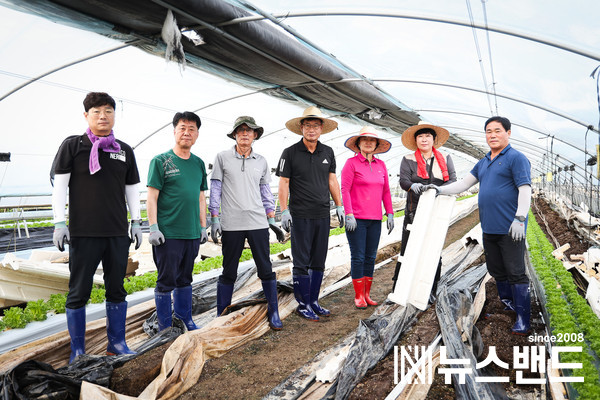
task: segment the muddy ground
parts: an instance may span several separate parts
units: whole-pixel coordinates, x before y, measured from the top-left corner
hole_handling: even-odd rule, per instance
[[[351,285],[334,293],[320,301],[323,306],[331,310],[332,316],[315,323],[307,321],[294,314],[285,319],[283,331],[271,331],[256,340],[232,351],[217,359],[208,360],[196,385],[183,395],[179,399],[260,399],[298,368],[308,362],[320,351],[331,346],[349,333],[357,328],[359,320],[368,317],[375,308],[360,310],[354,307],[354,292]],[[123,394],[137,396],[159,372],[162,356],[170,344],[166,344],[134,359],[114,372],[110,384],[111,389]],[[377,301],[383,301],[391,290],[395,263],[390,263],[375,272],[372,290],[372,298]],[[459,239],[478,223],[478,212],[476,211],[450,227],[445,246]],[[377,263],[399,252],[399,243],[395,249],[387,249],[379,252]]]
[[[584,253],[588,250],[591,245],[578,236],[575,230],[570,229],[566,220],[560,216],[557,212],[552,209],[545,199],[537,197],[532,200],[532,210],[540,227],[544,232],[552,244],[556,247],[556,245],[548,232],[548,228],[560,246],[569,243],[571,247],[563,253],[568,257]],[[540,214],[544,216],[544,220],[540,218]]]
[[[321,300],[322,304],[332,311],[332,316],[317,323],[306,321],[293,314],[284,320],[284,330],[277,332],[271,331],[260,338],[232,351],[217,359],[208,360],[197,384],[179,399],[260,399],[295,370],[309,361],[320,351],[331,346],[357,327],[359,320],[368,317],[374,309],[358,310],[353,305],[353,287],[349,286]],[[486,300],[481,316],[476,324],[484,342],[484,353],[480,356],[481,361],[487,357],[489,346],[495,346],[498,357],[513,366],[513,346],[530,346],[528,337],[510,334],[514,320],[514,312],[506,311],[498,298],[493,278],[486,284]],[[161,359],[169,343],[127,363],[113,374],[110,387],[120,393],[137,396],[159,372]],[[367,374],[350,395],[352,399],[383,399],[394,387],[394,361],[392,352]],[[430,307],[419,315],[417,323],[398,341],[397,345],[429,345],[440,330],[434,308]],[[566,223],[542,201],[536,201],[536,207],[543,212],[550,228],[561,244],[570,242],[573,254],[580,254],[588,248],[574,233],[569,231]],[[375,300],[382,301],[392,289],[392,277],[395,264],[390,263],[375,272],[372,296]],[[487,372],[496,376],[510,376],[510,382],[503,385],[511,398],[523,398],[522,392],[539,392],[539,386],[516,385],[515,370],[508,371],[492,364]],[[478,211],[450,227],[445,246],[460,238],[478,223]],[[444,384],[443,375],[437,374],[428,395],[429,399],[455,399],[453,385]],[[543,336],[544,327],[540,318],[540,306],[535,300],[532,304],[532,331]],[[390,255],[379,254],[379,262]],[[537,377],[526,371],[524,377]],[[385,253],[393,252],[398,250],[388,249]],[[537,222],[546,230],[542,221]]]

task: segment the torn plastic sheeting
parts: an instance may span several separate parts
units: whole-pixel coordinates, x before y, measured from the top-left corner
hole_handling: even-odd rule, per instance
[[[18,251],[48,247],[53,245],[52,238],[54,227],[28,227],[29,237],[26,237],[24,230],[21,232],[21,236],[20,238],[16,228],[10,229],[0,229],[0,248],[2,252],[14,251]]]
[[[183,334],[173,342],[163,357],[161,371],[158,377],[148,385],[138,398],[148,400],[160,398],[162,400],[173,399],[183,394],[196,383],[202,371],[206,359],[219,357],[225,353],[250,341],[261,336],[270,329],[267,320],[266,305],[256,305],[215,319],[200,329]],[[132,399],[133,397],[118,394],[104,387],[83,381],[82,385],[81,400],[98,399]],[[291,314],[296,307],[295,297],[289,293],[279,297],[279,312],[282,320]]]
[[[335,391],[335,399],[346,399],[355,386],[365,376],[366,372],[387,355],[402,333],[408,329],[411,324],[416,318],[418,310],[410,304],[405,307],[397,305],[390,306],[390,312],[383,315],[374,316],[360,321],[354,343],[338,377],[337,384],[329,391]]]
[[[462,399],[494,400],[507,397],[503,388],[499,383],[476,382],[474,378],[483,376],[482,371],[474,368],[477,362],[477,357],[483,350],[483,343],[475,325],[473,303],[469,282],[473,282],[476,279],[456,280],[450,285],[440,290],[436,310],[448,359],[452,360],[459,359],[468,359],[473,372],[464,374],[465,383],[459,383],[459,374],[451,374],[456,397]],[[487,272],[486,265],[484,264],[467,270],[464,274],[475,277],[480,276],[479,282],[484,278]],[[467,340],[467,345],[462,341]]]
[[[104,386],[108,386],[113,370],[133,358],[174,339],[183,332],[183,325],[166,330],[146,342],[137,349],[138,355],[107,356],[85,355],[80,356],[69,365],[55,370],[50,364],[34,360],[26,361],[0,376],[0,396],[2,400],[19,399],[79,399],[81,383],[84,380]]]
[[[402,333],[409,328],[412,319],[407,318],[403,325],[399,324],[394,330],[390,330],[390,324],[396,320],[386,321],[389,317],[385,315],[380,323],[374,324],[369,320],[363,320],[359,326],[355,343],[338,378],[336,387],[330,389],[331,394],[335,393],[335,399],[345,399],[364,376],[368,370],[378,363],[381,359],[387,355]],[[473,261],[478,258],[481,253],[481,246],[472,241],[463,251],[463,256],[453,259],[457,263],[450,267],[442,277],[438,286],[445,288],[448,284],[456,289],[460,288],[473,291],[478,284],[483,278],[487,272],[485,268],[477,267],[469,268]],[[412,310],[412,318],[416,317],[417,311],[414,307],[410,306]],[[379,327],[383,328],[378,335],[375,330]],[[372,318],[382,318],[373,316]]]

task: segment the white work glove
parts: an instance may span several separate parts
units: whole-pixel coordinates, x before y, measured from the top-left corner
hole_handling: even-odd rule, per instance
[[[201,233],[200,244],[203,244],[207,242],[208,240],[207,228],[201,226]]]
[[[509,233],[514,241],[519,241],[524,239],[525,237],[525,223],[524,221],[522,222],[516,219],[514,219],[509,229]]]
[[[53,235],[53,242],[60,252],[64,251],[64,243],[70,243],[70,233],[65,221],[55,223],[55,229]]]
[[[165,237],[159,229],[157,224],[153,224],[150,226],[149,243],[154,246],[158,246],[162,245],[165,241]]]
[[[348,215],[345,217],[346,221],[346,231],[352,232],[356,229],[357,225],[356,219],[355,219],[354,215]]]
[[[291,215],[288,209],[286,209],[282,211],[281,218],[281,223],[282,227],[285,231],[289,233],[291,229],[292,224],[292,220]]]
[[[421,183],[413,183],[410,188],[411,192],[412,190],[415,195],[420,195],[425,189],[425,185],[424,185]]]
[[[339,225],[340,228],[344,226],[344,223],[345,215],[343,206],[337,206],[336,209],[336,214],[338,219]]]
[[[217,217],[212,217],[211,220],[211,236],[214,243],[218,243],[219,241],[218,237],[222,236],[222,229],[220,223],[220,219],[217,215]]]
[[[130,235],[130,237],[131,243],[135,242],[135,250],[139,249],[141,245],[143,238],[143,236],[141,226],[141,221],[139,220],[131,220]]]
[[[393,231],[394,227],[394,214],[390,213],[391,214],[387,214],[387,223],[388,235]]]

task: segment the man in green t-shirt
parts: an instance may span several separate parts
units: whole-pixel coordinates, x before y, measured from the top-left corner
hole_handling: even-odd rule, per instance
[[[198,254],[199,246],[207,241],[206,222],[206,201],[204,191],[208,189],[206,172],[204,162],[190,151],[196,141],[201,123],[200,118],[193,112],[177,112],[173,120],[175,143],[174,148],[153,158],[149,166],[148,183],[147,210],[150,227],[149,241],[153,246],[153,256],[158,272],[158,277],[155,292],[155,299],[159,331],[172,326],[171,294],[173,290],[173,305],[175,316],[184,322],[188,330],[198,329],[192,319],[192,276],[194,261]]]

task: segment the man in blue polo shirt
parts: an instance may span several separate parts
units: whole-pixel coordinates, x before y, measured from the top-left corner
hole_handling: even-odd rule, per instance
[[[486,140],[491,150],[479,161],[465,178],[448,186],[434,187],[440,195],[457,194],[480,182],[479,199],[479,211],[483,234],[483,243],[488,271],[495,278],[499,296],[507,310],[516,310],[517,318],[512,330],[514,334],[526,335],[530,327],[530,297],[529,280],[525,271],[525,235],[528,212],[531,200],[531,183],[530,162],[522,153],[511,147],[509,143],[511,132],[511,123],[507,118],[497,116],[487,119],[485,125]]]
[[[303,115],[286,122],[286,127],[291,131],[303,137],[299,142],[285,149],[280,158],[275,174],[280,177],[278,194],[282,217],[282,227],[287,231],[291,231],[291,247],[293,262],[293,282],[295,298],[299,305],[296,311],[301,316],[312,321],[318,321],[320,316],[330,316],[330,311],[318,305],[318,298],[323,277],[327,253],[330,223],[330,193],[337,207],[336,211],[340,226],[343,226],[344,215],[339,184],[335,172],[336,165],[335,156],[332,148],[318,141],[320,135],[330,132],[337,128],[337,122],[323,117],[318,107],[311,106],[304,110]],[[288,210],[288,193],[290,202]]]

